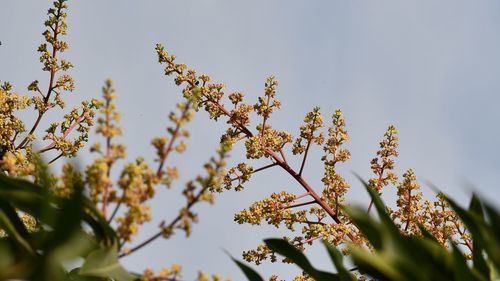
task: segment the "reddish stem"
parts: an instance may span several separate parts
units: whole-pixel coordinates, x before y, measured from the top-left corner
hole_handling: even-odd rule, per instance
[[[75,121],[63,134],[63,138],[65,139],[71,132],[83,119],[83,112]],[[42,153],[50,150],[55,148],[55,141],[52,142],[40,150],[38,153]]]
[[[34,124],[26,136],[17,147],[17,149],[24,148],[28,141],[28,137],[34,133],[40,122],[46,110],[44,112],[40,111]],[[55,75],[58,69],[52,70],[51,68],[50,73],[50,79],[48,88],[47,93],[44,97],[44,106],[47,106],[50,99],[50,96],[55,87],[54,86]],[[57,42],[57,38],[59,33],[57,32],[58,28],[59,20],[61,13],[62,5],[60,5],[57,11],[55,27],[54,32],[54,36],[53,38],[54,42]],[[54,47],[54,44],[52,44],[52,58],[56,61],[57,52],[57,48]]]
[[[312,138],[312,136],[308,141],[305,152],[301,165],[300,169],[298,174],[301,175],[302,175],[303,170],[305,166],[305,164],[308,154],[309,149],[311,144]]]
[[[170,140],[165,151],[163,156],[160,160],[160,162],[157,171],[157,177],[161,176],[164,164],[170,153],[173,149],[173,146],[178,136],[179,131],[181,127],[180,123],[178,123],[175,128],[173,132]],[[191,103],[192,102],[188,102],[186,105],[185,109],[182,111],[180,119],[184,119],[189,111]]]
[[[284,209],[288,209],[302,206],[313,204],[314,204],[317,202],[314,200],[310,201],[301,203],[299,203],[292,205],[284,207]]]
[[[302,194],[301,195],[295,196],[294,200],[297,200],[307,196],[311,194],[308,192]]]

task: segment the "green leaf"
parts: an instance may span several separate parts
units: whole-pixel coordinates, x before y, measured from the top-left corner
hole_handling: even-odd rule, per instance
[[[470,212],[464,209],[451,199],[446,197],[447,201],[463,222],[472,236],[474,243],[478,243],[483,250],[488,254],[488,258],[492,260],[492,264],[497,272],[500,272],[500,236],[496,236],[495,229],[499,227],[494,225],[488,226],[486,223],[481,217],[474,212]],[[491,222],[495,224],[495,217],[499,215],[494,209],[489,206],[485,205],[485,209]]]
[[[500,216],[498,212],[495,208],[488,204],[484,204],[484,206],[489,224],[487,230],[485,234],[487,242],[486,246],[484,246],[484,249],[487,253],[492,265],[494,266],[494,270],[496,273],[492,272],[491,274],[492,276],[500,272]],[[475,240],[475,237],[472,238]]]
[[[0,228],[4,230],[10,238],[14,239],[20,247],[27,251],[28,253],[33,255],[34,252],[29,242],[26,240],[29,234],[19,217],[15,210],[11,205],[4,201],[0,199]]]
[[[232,257],[228,252],[226,252],[230,257],[237,265],[244,274],[249,281],[264,281],[262,277],[254,270],[252,268],[241,262]]]
[[[382,236],[378,229],[378,224],[374,222],[366,212],[366,210],[356,207],[344,206],[343,209],[357,227],[369,241],[375,249],[382,249]]]
[[[375,253],[371,253],[366,250],[362,249],[357,245],[350,244],[349,243],[348,247],[354,262],[361,272],[366,273],[375,278],[381,280],[407,280],[404,275],[399,272],[397,268],[393,267],[393,265],[389,263],[387,259]]]
[[[30,214],[40,219],[44,210],[43,204],[49,196],[45,189],[25,180],[10,177],[0,172],[0,198],[8,202],[13,206],[20,210]]]
[[[378,214],[381,221],[384,225],[386,230],[391,232],[391,234],[399,234],[399,231],[397,227],[392,220],[387,212],[386,208],[380,197],[380,196],[376,191],[369,187],[368,183],[361,178],[358,174],[354,174],[361,182],[364,186],[365,188],[368,192],[376,209]]]
[[[341,280],[337,274],[316,270],[312,265],[304,254],[295,247],[286,241],[282,239],[267,239],[263,242],[273,251],[278,253],[288,258],[289,259],[317,281],[337,280]]]
[[[461,281],[472,281],[476,280],[481,281],[486,281],[487,279],[480,275],[477,271],[475,272],[470,271],[466,261],[463,255],[457,247],[453,244],[451,244],[452,250],[453,263],[452,266],[455,276],[454,280]]]
[[[105,277],[120,281],[131,281],[136,279],[136,277],[128,272],[123,268],[119,262],[118,257],[118,253],[116,243],[113,247],[97,249],[89,254],[80,270],[79,269],[79,274],[83,276],[100,277]]]
[[[357,279],[356,278],[353,273],[344,266],[342,254],[332,245],[325,240],[323,240],[323,243],[327,249],[328,253],[338,272],[339,280],[344,281],[354,281]]]
[[[82,218],[84,211],[82,200],[84,195],[81,187],[73,191],[70,198],[67,200],[60,200],[60,211],[56,217],[54,217],[54,229],[49,237],[47,237],[45,249],[52,249],[57,247],[65,243],[69,239],[70,239],[75,232],[80,229]]]
[[[417,225],[419,229],[422,234],[423,237],[427,239],[436,243],[439,243],[435,236],[432,235],[422,224],[418,223],[417,224]]]
[[[104,281],[107,279],[100,277],[92,277],[79,275],[80,268],[76,268],[69,272],[68,275],[68,279],[71,281]]]
[[[472,243],[473,243],[472,248],[473,266],[477,271],[481,273],[483,277],[488,278],[490,275],[490,271],[488,266],[484,258],[483,253],[483,248],[481,247],[481,243],[478,243],[478,239],[473,239]],[[484,221],[484,214],[481,201],[479,199],[474,193],[469,204],[469,212],[476,214],[478,218]]]
[[[102,215],[96,208],[94,204],[87,198],[83,198],[83,203],[87,212],[84,213],[84,221],[89,224],[97,238],[105,243],[105,245],[110,246],[118,240],[116,233],[107,221]]]

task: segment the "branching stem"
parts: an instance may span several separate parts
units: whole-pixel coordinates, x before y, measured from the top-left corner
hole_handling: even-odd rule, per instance
[[[40,122],[46,110],[42,111],[39,111],[37,118],[34,124],[27,135],[25,137],[16,148],[19,149],[25,148],[27,144],[29,137],[34,133]],[[58,69],[50,69],[50,78],[47,93],[44,97],[44,106],[48,105],[50,98],[50,96],[54,89],[55,75]],[[61,16],[61,10],[64,5],[60,5],[57,10],[57,14],[55,14],[56,20],[53,41],[57,42],[59,20]],[[57,52],[57,48],[52,43],[52,58],[56,61]]]
[[[311,201],[300,203],[295,204],[288,206],[284,207],[284,209],[288,209],[297,207],[304,206],[312,204],[315,204],[316,202],[315,200],[311,200]]]
[[[173,146],[179,134],[179,131],[181,127],[181,123],[178,123],[173,131],[169,142],[165,151],[164,152],[163,156],[160,160],[160,162],[157,171],[157,176],[161,176],[162,171],[165,163],[170,153],[173,149]],[[189,101],[188,101],[185,108],[182,111],[180,119],[184,119],[187,115],[189,111],[191,106],[191,102]]]

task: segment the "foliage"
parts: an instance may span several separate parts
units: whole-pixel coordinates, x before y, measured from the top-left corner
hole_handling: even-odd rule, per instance
[[[117,247],[118,237],[91,202],[84,196],[82,182],[77,176],[72,179],[73,191],[67,198],[57,197],[51,194],[49,186],[40,186],[25,180],[9,177],[0,173],[0,226],[5,232],[0,240],[0,280],[11,279],[50,280],[106,280],[111,277],[115,280],[133,280],[137,277],[129,273],[119,264]],[[78,258],[83,259],[82,265],[67,272],[68,265]],[[35,219],[37,225],[27,224],[19,217],[21,213]],[[48,179],[48,174],[42,166],[38,165],[42,177]],[[49,180],[43,184],[50,184]]]
[[[417,226],[424,235],[420,236],[408,236],[401,232],[398,226],[394,223],[377,193],[367,188],[372,198],[378,215],[378,220],[366,213],[362,208],[345,208],[348,215],[374,247],[373,252],[352,243],[348,245],[354,267],[350,270],[342,260],[342,254],[329,243],[323,240],[337,272],[333,273],[319,271],[312,266],[306,256],[286,241],[281,239],[271,239],[265,240],[266,245],[274,251],[286,257],[302,269],[309,276],[315,280],[341,280],[346,281],[357,280],[352,271],[359,271],[369,278],[377,280],[473,280],[497,280],[500,267],[500,231],[499,227],[500,213],[492,206],[483,202],[477,197],[473,195],[468,209],[463,208],[450,198],[444,197],[445,201],[449,204],[470,231],[473,243],[473,255],[471,263],[464,257],[463,248],[457,247],[451,240],[447,241],[451,249],[447,249],[422,225]],[[254,281],[263,280],[252,268],[240,263],[240,267],[245,269],[245,273],[248,279]]]

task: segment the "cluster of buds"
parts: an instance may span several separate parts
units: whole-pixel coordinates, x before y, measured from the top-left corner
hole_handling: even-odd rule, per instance
[[[94,113],[101,105],[97,100],[83,101],[80,107],[76,107],[66,114],[61,122],[52,122],[46,130],[42,140],[50,142],[34,154],[33,147],[33,141],[37,139],[36,131],[47,112],[54,107],[65,108],[65,103],[62,97],[65,91],[73,92],[75,85],[73,78],[67,73],[73,66],[72,62],[59,58],[59,54],[63,53],[69,48],[69,44],[61,39],[67,32],[67,0],[58,0],[53,3],[53,7],[48,10],[48,18],[44,24],[47,29],[43,32],[44,42],[38,48],[42,70],[48,72],[49,78],[46,90],[42,90],[39,80],[32,81],[26,88],[35,95],[29,96],[11,92],[12,87],[8,82],[4,83],[0,90],[0,113],[2,121],[0,121],[0,168],[11,175],[28,177],[33,171],[33,164],[35,155],[51,151],[56,152],[55,157],[49,163],[54,161],[61,157],[74,157],[87,141],[89,132],[93,124]],[[32,106],[37,113],[37,117],[30,129],[26,130],[25,123],[14,114],[18,111]],[[70,134],[76,130],[76,135],[70,140]]]
[[[346,162],[350,157],[350,151],[346,149],[342,149],[341,146],[348,141],[348,134],[345,125],[345,121],[341,110],[338,108],[332,116],[332,125],[328,130],[328,137],[323,148],[325,155],[321,158],[324,163],[324,177],[321,179],[325,187],[322,193],[322,199],[326,201],[333,209],[334,207],[336,215],[341,215],[340,208],[344,201],[344,194],[349,190],[349,185],[346,181],[336,170],[336,164]]]
[[[398,156],[398,152],[397,150],[398,144],[397,129],[392,125],[390,125],[385,133],[385,137],[381,143],[380,141],[380,148],[377,152],[377,157],[371,160],[371,168],[376,177],[369,180],[369,186],[375,190],[380,193],[383,187],[384,187],[390,184],[396,184],[397,180],[397,176],[393,171],[395,164],[394,158]]]
[[[422,195],[420,191],[420,185],[417,181],[417,179],[412,169],[403,174],[403,179],[397,187],[397,194],[398,198],[396,202],[398,209],[390,214],[391,216],[396,223],[398,225],[408,234],[415,234],[419,233],[418,224],[422,224],[423,222],[422,218],[418,216],[418,212],[422,209],[422,205],[420,202]]]
[[[173,263],[170,268],[162,268],[159,272],[155,274],[154,270],[148,267],[143,273],[139,281],[170,281],[181,280],[182,276],[182,269],[181,265]],[[198,271],[197,277],[194,281],[231,281],[227,278],[223,280],[219,274],[214,274],[210,277],[202,271]]]
[[[313,144],[322,145],[324,141],[324,136],[322,132],[315,135],[316,132],[323,127],[324,127],[323,120],[319,107],[315,107],[311,112],[307,113],[304,119],[304,125],[300,126],[300,137],[295,140],[292,152],[295,154],[301,154],[308,150],[310,145]]]
[[[255,202],[246,209],[235,215],[235,222],[259,225],[264,221],[276,227],[283,226],[294,232],[296,225],[301,225],[300,235],[284,238],[301,250],[317,239],[327,240],[348,254],[344,243],[354,243],[366,248],[372,248],[357,228],[343,212],[343,208],[346,204],[345,196],[350,187],[346,180],[337,171],[337,164],[346,162],[350,157],[350,152],[342,147],[349,139],[344,118],[340,109],[335,110],[327,138],[322,131],[324,123],[319,107],[306,114],[299,137],[295,139],[290,151],[295,155],[302,155],[301,167],[296,170],[289,165],[284,152],[287,144],[292,143],[293,138],[288,132],[274,130],[268,121],[274,109],[280,108],[281,104],[276,98],[276,80],[271,76],[266,80],[264,93],[253,106],[244,102],[244,93],[235,92],[227,96],[233,108],[229,110],[222,100],[224,96],[224,84],[212,84],[209,77],[205,75],[197,76],[195,70],[187,70],[187,65],[175,63],[176,57],[167,53],[159,43],[156,48],[160,64],[165,64],[165,75],[177,74],[175,81],[177,85],[184,85],[183,95],[190,102],[196,103],[207,111],[211,119],[217,120],[224,116],[227,118],[228,128],[221,138],[221,145],[231,146],[240,141],[244,141],[247,160],[266,158],[271,163],[256,169],[249,163],[242,162],[230,169],[224,178],[224,189],[243,190],[244,186],[256,172],[279,166],[292,177],[306,192],[302,194],[295,194],[285,191],[274,193],[269,197]],[[419,185],[412,170],[408,170],[403,176],[403,180],[397,187],[397,207],[395,211],[388,209],[393,219],[406,235],[421,235],[418,226],[422,225],[446,246],[444,242],[451,238],[464,245],[468,243],[467,234],[443,199],[438,198],[436,202],[420,203],[422,195],[419,190]],[[381,194],[384,187],[397,184],[398,178],[394,171],[398,144],[397,129],[391,125],[387,129],[376,156],[371,162],[371,168],[375,176],[368,181],[369,187]],[[319,193],[302,177],[309,150],[314,146],[322,146],[325,153],[321,159],[324,164],[323,186]],[[244,252],[243,259],[259,264],[264,260],[276,261],[276,254],[264,245],[260,245],[255,249]],[[263,120],[252,131],[250,115],[253,112]],[[300,275],[293,280],[313,280],[305,275]],[[277,276],[272,276],[270,280],[277,280]],[[309,197],[309,201],[301,200]],[[369,212],[373,202],[368,207]]]

